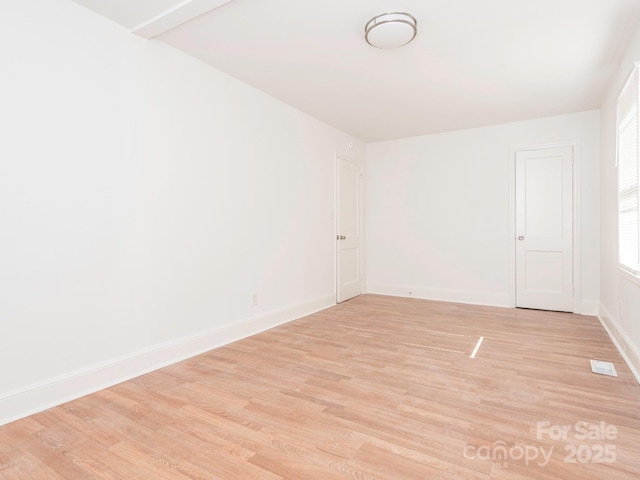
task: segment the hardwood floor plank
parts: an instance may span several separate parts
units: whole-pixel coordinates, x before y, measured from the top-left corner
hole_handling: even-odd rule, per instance
[[[405,479],[542,480],[580,479],[623,480],[640,478],[640,387],[596,318],[563,313],[488,307],[365,295],[315,314],[18,421],[0,428],[0,479],[91,480],[254,480],[401,480]],[[619,377],[597,376],[590,371],[589,358],[615,362]],[[616,429],[609,437],[578,438],[579,429],[603,427]],[[474,359],[469,357],[480,337],[485,338]],[[610,455],[604,464],[600,455],[606,446]]]

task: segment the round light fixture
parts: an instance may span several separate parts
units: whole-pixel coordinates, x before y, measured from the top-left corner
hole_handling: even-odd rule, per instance
[[[368,21],[365,27],[365,39],[371,46],[382,49],[393,49],[407,44],[413,40],[417,33],[417,21],[412,15],[402,12],[393,12],[391,13],[385,13],[374,17]]]

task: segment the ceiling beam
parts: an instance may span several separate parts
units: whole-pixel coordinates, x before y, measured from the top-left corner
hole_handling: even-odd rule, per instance
[[[174,28],[194,18],[217,8],[231,1],[232,0],[183,0],[171,8],[131,29],[132,32],[144,38],[150,39]]]

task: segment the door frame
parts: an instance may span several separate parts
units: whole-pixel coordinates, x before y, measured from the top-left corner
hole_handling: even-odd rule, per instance
[[[339,234],[338,227],[340,200],[340,194],[339,190],[340,182],[340,161],[344,160],[358,166],[360,173],[359,188],[359,204],[360,208],[359,217],[359,227],[360,235],[359,248],[360,256],[359,260],[361,269],[360,288],[360,295],[366,293],[365,284],[366,274],[364,244],[365,244],[364,215],[365,186],[364,175],[365,167],[364,163],[356,161],[348,156],[339,153],[335,153],[334,172],[335,185],[334,192],[333,227],[334,263],[334,296],[336,304],[338,304],[338,288],[339,260],[338,243],[335,238]]]
[[[540,144],[527,145],[510,148],[509,157],[510,198],[509,225],[509,303],[511,307],[516,308],[516,247],[515,243],[516,237],[516,179],[515,175],[516,153],[519,152],[571,146],[573,150],[572,175],[573,190],[572,207],[572,228],[573,240],[572,244],[573,276],[573,313],[582,314],[581,289],[581,230],[580,213],[581,209],[580,196],[581,141],[577,140],[564,141]]]

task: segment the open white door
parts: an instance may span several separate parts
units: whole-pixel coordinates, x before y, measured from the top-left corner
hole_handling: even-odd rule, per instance
[[[338,158],[338,180],[337,217],[337,303],[339,303],[361,294],[362,269],[361,264],[361,233],[360,229],[361,217],[361,171],[359,166],[342,158]]]
[[[515,158],[516,188],[516,239],[516,307],[561,311],[573,311],[573,148],[569,146],[559,147],[518,151]]]

